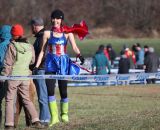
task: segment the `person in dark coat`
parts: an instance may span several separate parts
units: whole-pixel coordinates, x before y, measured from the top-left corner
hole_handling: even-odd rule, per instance
[[[147,55],[144,60],[144,68],[146,73],[154,73],[158,71],[159,65],[159,58],[154,51],[154,48],[153,47],[149,47],[149,51]],[[156,80],[155,78],[151,79],[147,79],[147,82],[148,84],[153,83],[154,84]]]
[[[35,79],[33,80],[34,82],[36,87],[38,98],[40,113],[39,111],[39,116],[41,123],[47,126],[48,126],[50,119],[50,113],[48,105],[48,95],[47,88],[46,84],[45,79]],[[34,34],[36,39],[33,45],[34,46],[35,54],[35,60],[36,60],[35,64],[32,65],[34,66],[30,66],[31,69],[34,68],[37,62],[39,54],[41,50],[42,45],[43,35],[45,30],[44,26],[44,22],[42,18],[40,17],[36,17],[32,19],[31,22],[32,33]],[[44,68],[45,60],[44,57],[38,69],[33,71],[33,74],[36,75],[45,75],[45,70]]]
[[[116,54],[114,50],[115,49],[113,49],[111,44],[108,44],[107,47],[107,51],[109,56],[109,60],[110,60],[112,66],[113,66],[115,58],[116,58]]]
[[[125,51],[121,51],[121,57],[119,61],[118,72],[118,74],[128,74],[129,73],[130,65],[130,61],[125,54]]]
[[[146,57],[147,56],[149,52],[149,48],[148,45],[144,45],[144,53],[145,53],[144,57]]]

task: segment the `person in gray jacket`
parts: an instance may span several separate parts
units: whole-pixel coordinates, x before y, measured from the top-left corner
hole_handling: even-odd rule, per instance
[[[144,60],[144,68],[146,73],[154,73],[158,71],[159,65],[159,58],[154,51],[154,48],[153,47],[149,47],[149,51],[147,55]],[[153,83],[154,84],[156,80],[157,79],[153,78],[151,79],[147,79],[147,82],[148,84]]]

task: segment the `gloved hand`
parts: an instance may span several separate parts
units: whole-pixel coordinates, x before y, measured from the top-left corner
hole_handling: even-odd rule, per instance
[[[83,65],[85,60],[83,56],[81,55],[80,54],[79,58],[81,62],[80,65]]]
[[[110,70],[109,72],[108,70],[108,74],[111,74]]]

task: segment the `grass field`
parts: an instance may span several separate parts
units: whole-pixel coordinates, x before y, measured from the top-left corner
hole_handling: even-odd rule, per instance
[[[64,123],[59,123],[49,130],[160,130],[160,87],[157,85],[146,85],[148,86],[140,85],[131,85],[133,86],[99,87],[69,87],[69,92],[70,106],[69,112],[70,122],[66,124]],[[90,40],[76,41],[82,53],[85,57],[89,57],[93,56],[97,49],[100,44],[106,45],[109,43],[111,43],[113,47],[118,54],[122,48],[123,44],[127,44],[129,48],[130,47],[137,42],[141,43],[142,46],[146,44],[155,48],[156,52],[160,55],[160,39],[94,39]],[[25,124],[24,113],[22,112],[18,130],[22,130],[25,129]],[[68,51],[71,56],[75,56],[69,45]],[[58,99],[60,99],[58,90],[57,88],[56,94]],[[36,105],[38,110],[38,104],[36,99]],[[3,112],[4,110],[4,101],[3,103]],[[1,127],[0,130],[4,130]]]
[[[60,123],[54,126],[49,130],[159,130],[160,128],[160,87],[157,85],[146,85],[148,86],[140,85],[130,85],[132,86],[100,87],[69,87],[69,92],[70,106],[69,112],[70,122],[66,124],[64,123]],[[24,116],[22,113],[19,128],[20,130],[24,129],[25,125]],[[56,89],[57,100],[59,98],[58,88]]]
[[[85,39],[82,41],[77,40],[77,45],[78,45],[80,49],[82,54],[86,57],[90,57],[94,55],[97,49],[100,44],[106,45],[110,42],[118,55],[124,44],[128,45],[128,47],[130,47],[135,43],[139,42],[142,46],[147,45],[155,48],[155,50],[160,56],[160,39],[150,39],[144,38],[142,39],[91,39],[89,40]],[[68,51],[71,56],[75,56],[74,52],[71,50],[71,46],[68,46]]]
[[[125,43],[128,47],[130,47],[131,48],[133,44],[138,42],[139,43],[140,43],[142,47],[145,45],[147,45],[155,48],[155,50],[160,57],[160,39],[153,39],[149,38],[151,39],[146,38],[132,39],[108,39],[102,38],[104,39],[87,39],[81,40],[83,41],[77,40],[76,42],[81,51],[82,54],[86,57],[92,57],[95,53],[98,48],[99,45],[102,44],[106,46],[106,45],[110,43],[111,44],[112,44],[114,50],[116,51],[117,55],[119,55],[122,48]],[[72,49],[70,45],[68,45],[67,50],[68,54],[73,57],[75,57],[76,56]],[[30,41],[32,43],[34,43],[34,38],[31,38]]]

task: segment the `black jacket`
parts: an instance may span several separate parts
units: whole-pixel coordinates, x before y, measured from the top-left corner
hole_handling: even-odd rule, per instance
[[[38,57],[40,53],[42,45],[43,36],[45,29],[40,30],[36,35],[35,34],[36,39],[33,45],[34,46],[35,54],[35,64],[31,66],[30,67],[31,71],[35,66],[37,62],[38,58]],[[39,67],[40,68],[44,68],[44,57]]]
[[[157,72],[159,65],[159,58],[154,52],[152,53],[148,53],[144,60],[144,64],[146,67],[145,72]]]
[[[130,60],[124,55],[122,55],[119,61],[119,65],[118,72],[120,74],[125,74],[129,73],[130,65]]]

